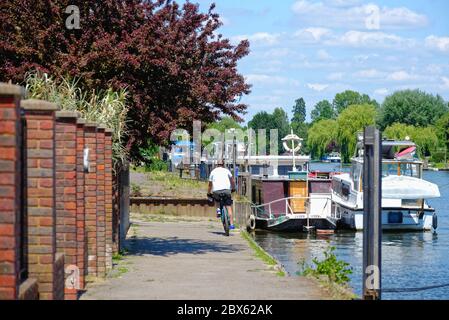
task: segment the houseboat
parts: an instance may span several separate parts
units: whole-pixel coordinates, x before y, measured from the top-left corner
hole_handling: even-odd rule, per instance
[[[332,215],[331,186],[331,181],[332,173],[310,173],[307,171],[299,171],[295,172],[289,172],[289,176],[268,176],[252,175],[252,207],[253,213],[256,219],[256,228],[266,229],[274,231],[284,231],[297,232],[308,231],[314,229],[334,230],[337,225],[337,220]]]
[[[382,230],[425,231],[437,228],[437,217],[434,209],[427,203],[427,199],[441,197],[438,186],[422,179],[422,172],[423,162],[416,158],[416,144],[410,141],[401,141],[383,140],[382,145]],[[344,228],[356,230],[363,230],[363,146],[363,137],[359,136],[356,153],[352,160],[352,165],[350,173],[344,173],[333,176],[331,189],[334,217],[339,220],[339,224]]]
[[[281,155],[279,156],[259,156],[243,157],[240,162],[249,164],[250,172],[241,172],[241,185],[245,185],[244,192],[251,202],[251,208],[256,228],[277,231],[301,232],[316,229],[334,230],[337,225],[336,219],[332,217],[331,186],[332,176],[337,173],[317,172],[309,172],[310,157],[305,155],[289,155]]]

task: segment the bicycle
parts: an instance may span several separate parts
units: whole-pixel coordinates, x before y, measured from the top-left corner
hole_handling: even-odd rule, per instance
[[[227,196],[229,196],[224,193],[217,194],[219,199],[218,199],[221,216],[221,219],[225,233],[226,237],[230,235],[230,220],[227,208],[224,204],[224,201]],[[213,201],[215,200],[213,196],[212,195],[208,195],[208,197],[209,201]]]

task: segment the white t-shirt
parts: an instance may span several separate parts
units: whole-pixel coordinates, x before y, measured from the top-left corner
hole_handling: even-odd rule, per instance
[[[212,171],[209,178],[209,181],[212,182],[212,192],[218,191],[221,190],[230,190],[231,188],[230,178],[232,178],[232,176],[231,172],[227,169],[223,167],[218,167],[213,170]]]

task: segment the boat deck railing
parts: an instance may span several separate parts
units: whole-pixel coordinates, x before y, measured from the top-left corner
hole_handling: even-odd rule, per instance
[[[326,204],[324,205],[323,210],[332,203],[331,194],[322,194],[322,196],[306,197],[295,196],[278,199],[270,202],[258,205],[253,204],[251,207],[252,212],[256,217],[268,219],[272,219],[277,218],[281,216],[292,216],[296,214],[293,210],[291,205],[291,201],[298,200],[305,200],[305,210],[306,218],[309,219],[310,213],[310,200],[326,200]],[[285,202],[285,212],[276,212],[276,216],[272,209],[274,204],[280,203],[281,202]],[[330,214],[333,214],[332,209]]]

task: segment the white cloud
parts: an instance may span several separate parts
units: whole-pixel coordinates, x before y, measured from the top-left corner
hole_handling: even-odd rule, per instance
[[[325,1],[328,5],[332,6],[339,7],[348,7],[356,5],[360,3],[360,0],[327,0]]]
[[[294,37],[295,37],[305,42],[319,42],[325,37],[330,35],[332,30],[325,28],[310,27],[308,28],[302,29],[295,32]]]
[[[443,52],[449,52],[449,37],[439,37],[432,35],[430,36],[429,36],[425,39],[425,43],[427,47],[432,49],[436,49]]]
[[[381,88],[376,90],[375,89],[374,94],[380,96],[384,96],[388,95],[389,91],[387,88]]]
[[[299,80],[291,79],[286,77],[269,75],[265,74],[249,74],[245,76],[245,78],[248,83],[262,85],[281,85],[286,86],[284,85],[295,86],[299,86],[300,84]]]
[[[354,60],[358,63],[364,63],[375,58],[378,58],[379,56],[380,55],[373,53],[375,54],[359,54],[354,56]]]
[[[264,58],[265,57],[272,58],[278,58],[285,57],[293,53],[291,49],[287,48],[274,48],[276,49],[271,49],[263,53]]]
[[[445,77],[443,77],[441,78],[442,84],[440,86],[441,89],[445,90],[449,90],[449,78]]]
[[[379,71],[376,69],[364,69],[366,70],[361,70],[355,73],[354,76],[360,78],[379,78],[384,76],[385,75],[384,73]]]
[[[333,32],[329,29],[325,28],[312,27],[310,28],[300,29],[294,33],[293,37],[303,43],[312,44],[319,44],[330,46],[337,46],[354,47],[358,48],[362,47],[377,48],[384,48],[405,49],[415,47],[417,43],[416,40],[409,38],[404,38],[395,34],[376,31],[364,31],[352,30],[339,34]],[[374,57],[378,57],[378,54],[374,54],[355,56],[362,62]]]
[[[426,72],[432,74],[441,74],[443,70],[442,66],[435,64],[429,64],[425,69]]]
[[[332,59],[332,57],[326,50],[322,49],[318,50],[317,54],[317,58],[321,60],[328,60]]]
[[[381,27],[385,25],[393,27],[422,27],[428,25],[428,20],[426,16],[417,13],[405,7],[393,8],[390,9],[385,7],[381,9],[380,22]]]
[[[309,83],[305,85],[310,89],[320,92],[328,88],[330,86],[327,84],[311,83]]]
[[[249,74],[245,77],[246,81],[252,84],[274,84],[272,83],[281,84],[285,84],[287,81],[287,79],[279,76],[274,76],[263,74]]]
[[[329,80],[333,81],[342,80],[344,75],[344,74],[340,72],[337,72],[329,74],[326,78]]]
[[[406,39],[401,37],[394,34],[390,34],[382,32],[365,32],[352,30],[345,33],[336,39],[328,43],[331,44],[348,46],[357,47],[390,48],[409,48],[415,46],[415,41],[411,39]]]
[[[418,78],[414,75],[409,74],[407,71],[406,71],[400,70],[402,71],[397,71],[390,74],[387,78],[388,80],[397,81],[403,81],[414,80]]]
[[[235,36],[231,38],[234,43],[241,42],[239,41],[245,40],[249,40],[251,44],[262,45],[272,46],[278,44],[279,42],[280,34],[272,34],[265,32],[259,32],[251,35],[241,35]]]
[[[369,22],[375,13],[378,13],[379,29],[399,28],[413,28],[427,26],[428,20],[426,16],[415,12],[405,7],[390,8],[388,7],[380,7],[373,4],[359,5],[358,1],[330,0],[322,2],[314,2],[301,0],[294,3],[292,7],[293,12],[299,17],[301,22],[306,23],[315,23],[319,22],[321,26],[363,29],[370,28]]]

